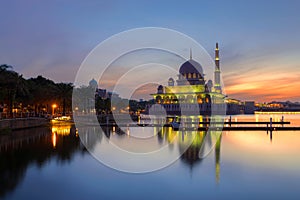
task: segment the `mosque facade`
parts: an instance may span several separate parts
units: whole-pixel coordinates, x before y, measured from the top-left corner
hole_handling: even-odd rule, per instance
[[[176,81],[172,78],[169,78],[168,82],[168,86],[159,85],[156,93],[152,95],[156,104],[158,104],[162,106],[168,114],[177,115],[185,113],[187,114],[192,113],[192,114],[209,115],[214,111],[221,111],[225,112],[226,102],[225,96],[222,92],[221,81],[221,72],[220,67],[219,48],[218,43],[216,43],[215,52],[215,61],[214,84],[212,80],[206,80],[202,65],[196,61],[192,57],[192,52],[190,52],[190,59],[185,62],[180,66],[179,71],[178,77]]]

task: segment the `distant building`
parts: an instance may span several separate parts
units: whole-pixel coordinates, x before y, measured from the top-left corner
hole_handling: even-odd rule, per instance
[[[299,102],[289,102],[291,101],[281,102],[273,101],[269,103],[260,104],[256,105],[257,109],[257,110],[262,111],[292,111],[290,112],[296,111],[300,111],[300,106]]]
[[[103,99],[106,99],[107,97],[107,93],[106,89],[98,89],[97,88],[96,93],[98,96],[99,97]]]
[[[245,101],[244,106],[244,114],[254,114],[255,110],[255,102],[253,101]]]
[[[95,90],[95,95],[100,98],[105,99],[110,98],[108,99],[115,98],[120,98],[118,93],[117,95],[117,93],[108,91],[105,89],[98,88],[98,84],[96,80],[93,77],[93,79],[89,81],[89,87],[94,88]]]
[[[226,98],[226,100],[227,112],[228,115],[240,114],[242,113],[244,108],[243,103],[239,100],[230,98]]]

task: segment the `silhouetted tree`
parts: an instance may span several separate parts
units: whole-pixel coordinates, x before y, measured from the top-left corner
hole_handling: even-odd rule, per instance
[[[25,98],[28,93],[28,86],[25,79],[20,75],[17,72],[13,71],[11,66],[7,65],[1,65],[0,68],[0,87],[1,91],[0,96],[1,101],[5,102],[8,106],[9,114],[11,117],[14,105],[16,101],[21,102],[23,98]]]
[[[72,96],[73,87],[72,83],[59,83],[55,85],[55,93],[56,97],[60,103],[61,102],[62,102],[62,106],[63,110],[62,111],[62,115],[65,116],[66,114],[66,108],[68,107],[69,110],[71,110],[71,106]]]

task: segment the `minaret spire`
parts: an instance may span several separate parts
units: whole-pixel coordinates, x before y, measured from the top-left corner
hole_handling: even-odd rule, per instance
[[[219,48],[218,43],[216,43],[215,54],[215,75],[214,73],[215,77],[215,81],[214,85],[215,83],[214,89],[215,87],[215,92],[222,93],[221,85],[220,80],[220,63],[219,52]]]
[[[216,43],[215,54],[215,64],[217,69],[215,70],[220,70],[220,66],[219,53],[219,48],[218,43]]]
[[[192,60],[192,48],[190,48],[190,60]]]

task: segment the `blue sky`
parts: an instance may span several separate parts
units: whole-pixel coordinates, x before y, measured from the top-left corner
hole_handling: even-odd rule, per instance
[[[14,69],[22,74],[27,78],[42,75],[56,81],[73,82],[77,71],[81,63],[90,51],[99,43],[109,37],[122,31],[134,28],[152,26],[163,27],[173,29],[189,35],[202,45],[213,56],[214,43],[219,41],[221,50],[221,66],[227,93],[237,98],[244,99],[252,99],[260,101],[272,99],[284,100],[288,99],[300,101],[300,97],[290,91],[291,87],[295,89],[300,87],[299,79],[300,31],[300,1],[267,1],[216,1],[119,1],[40,1],[36,0],[20,1],[1,1],[0,24],[1,28],[0,35],[0,63],[12,65]],[[267,83],[273,82],[278,84],[268,84],[268,90],[263,93],[258,92],[265,88]],[[267,82],[261,81],[267,76]]]

